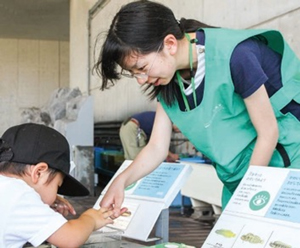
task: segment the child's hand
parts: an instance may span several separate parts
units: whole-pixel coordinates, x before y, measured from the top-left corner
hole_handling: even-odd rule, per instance
[[[97,210],[95,209],[89,209],[82,214],[81,216],[88,216],[94,219],[95,223],[94,231],[101,228],[108,224],[113,224],[112,215],[113,217],[113,212],[111,208],[104,208],[104,207]]]
[[[166,162],[177,162],[175,161],[179,160],[179,155],[171,152],[169,152],[167,158],[166,157]]]
[[[61,213],[63,216],[67,216],[70,212],[72,215],[76,215],[76,212],[72,205],[64,198],[61,197],[57,195],[55,202],[50,206],[53,209],[57,212]]]

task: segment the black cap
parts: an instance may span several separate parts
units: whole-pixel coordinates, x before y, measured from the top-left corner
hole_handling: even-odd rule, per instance
[[[58,194],[69,196],[84,196],[89,195],[89,190],[73,177],[69,174],[70,170],[70,152],[69,145],[65,137],[60,133],[54,129],[40,124],[29,123],[10,127],[3,135],[0,141],[0,162],[4,161],[8,161],[27,164],[35,165],[41,162],[47,163],[49,167],[58,170],[65,175],[62,186],[58,190]]]

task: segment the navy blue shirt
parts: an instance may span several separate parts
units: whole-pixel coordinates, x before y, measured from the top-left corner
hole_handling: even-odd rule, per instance
[[[135,119],[139,122],[140,128],[146,133],[147,137],[147,139],[149,139],[151,135],[153,127],[155,115],[155,112],[153,111],[145,111],[147,112],[143,112],[136,114],[132,115],[131,117]]]
[[[262,41],[256,38],[250,38],[238,44],[232,54],[230,61],[230,67],[232,79],[235,88],[235,92],[240,95],[243,99],[248,97],[254,93],[263,83],[270,98],[278,89],[282,88],[281,73],[281,55],[271,49]],[[292,101],[280,111],[284,113],[290,112],[300,120],[300,105],[294,101]],[[202,101],[205,84],[205,77],[203,81],[196,90],[197,98],[197,104],[199,105]],[[204,31],[197,31],[196,33],[198,44],[205,45]],[[191,109],[195,108],[192,93],[187,98]],[[181,110],[185,110],[185,107],[180,92],[179,95],[179,105]],[[180,91],[179,86],[178,89]]]

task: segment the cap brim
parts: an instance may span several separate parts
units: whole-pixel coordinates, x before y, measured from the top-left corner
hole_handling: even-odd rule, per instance
[[[63,183],[61,187],[59,187],[58,191],[58,195],[59,194],[67,196],[87,196],[90,194],[88,189],[82,184],[73,177],[67,174],[68,175],[65,175]]]

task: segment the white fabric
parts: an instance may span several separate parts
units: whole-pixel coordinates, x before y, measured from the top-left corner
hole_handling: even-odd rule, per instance
[[[197,69],[196,73],[194,77],[195,87],[196,90],[198,87],[201,83],[202,82],[205,75],[205,46],[201,45],[196,45],[197,52],[198,58],[198,62]],[[185,95],[189,95],[192,94],[193,90],[193,88],[190,82],[191,81],[189,81],[182,79],[184,83],[190,84],[184,91]]]
[[[62,215],[52,210],[48,205],[43,203],[38,193],[26,183],[23,180],[7,177],[0,175],[0,211],[1,215],[0,220],[0,248],[21,248],[26,242],[30,242],[32,245],[37,246],[41,244],[67,221]]]

